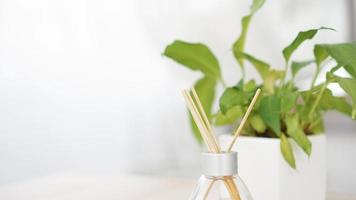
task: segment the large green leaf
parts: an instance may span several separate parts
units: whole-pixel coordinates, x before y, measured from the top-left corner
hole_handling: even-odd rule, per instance
[[[178,40],[167,46],[164,52],[164,55],[189,68],[192,70],[200,71],[206,75],[212,77],[216,79],[220,79],[220,69],[218,61],[214,55],[206,45],[199,43],[190,43]]]
[[[195,89],[204,109],[208,116],[208,118],[211,114],[211,109],[212,107],[215,94],[215,90],[216,80],[210,77],[206,76],[196,82],[194,86]],[[194,135],[196,138],[200,143],[202,142],[202,138],[199,130],[196,125],[191,116],[190,115],[190,119],[192,128]]]
[[[296,167],[295,160],[293,152],[292,147],[287,137],[283,134],[281,134],[280,148],[283,156],[284,158],[291,167],[295,169]]]
[[[337,77],[337,81],[343,90],[349,95],[350,95],[353,103],[352,116],[353,119],[355,119],[356,115],[356,79],[348,78]]]
[[[235,57],[239,63],[242,69],[244,68],[244,64],[243,60],[244,58],[243,54],[248,30],[250,22],[255,12],[259,10],[263,5],[265,1],[266,0],[254,0],[250,8],[250,12],[248,15],[243,17],[241,21],[241,27],[242,27],[240,35],[237,40],[233,45],[233,52]]]
[[[261,101],[259,106],[259,110],[258,110],[261,117],[265,123],[269,127],[274,131],[277,136],[281,136],[280,119],[280,100],[277,96],[273,95],[269,96],[263,97]]]
[[[192,115],[189,112],[189,118],[193,134],[197,142],[201,144],[203,143],[203,139],[199,130],[193,119]]]
[[[319,30],[328,29],[328,30],[332,30],[334,29],[323,27],[322,27],[318,29],[313,29],[305,31],[299,32],[297,36],[293,41],[293,42],[283,49],[283,55],[285,59],[286,62],[288,62],[290,58],[293,53],[304,41],[312,39],[316,34]]]
[[[296,101],[299,94],[298,92],[294,92],[286,91],[281,94],[281,112],[284,113],[290,111],[291,109],[296,107]]]
[[[327,55],[331,56],[338,64],[339,65],[344,67],[346,71],[350,73],[350,75],[356,78],[356,43],[343,43],[341,44],[324,44],[316,45],[315,48],[314,52],[316,55],[317,53],[316,58],[321,61],[327,57]]]
[[[222,113],[218,113],[215,120],[215,125],[220,126],[231,124],[233,124],[238,119],[242,117],[244,113],[243,112],[241,106],[235,106],[231,108],[224,114]]]
[[[292,76],[295,77],[298,72],[303,68],[309,65],[315,61],[313,60],[307,60],[309,61],[296,62],[292,62],[291,66]]]
[[[226,113],[229,109],[237,105],[244,105],[246,100],[244,92],[240,89],[236,87],[229,87],[231,88],[226,88],[223,94],[220,99],[219,105],[222,112],[222,113]]]
[[[308,138],[303,131],[299,123],[298,115],[296,114],[292,114],[294,115],[288,115],[285,117],[285,121],[287,128],[287,134],[301,147],[308,156],[310,156],[311,152],[312,145]]]

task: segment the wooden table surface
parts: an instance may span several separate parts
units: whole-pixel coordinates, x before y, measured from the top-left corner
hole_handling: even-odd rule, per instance
[[[150,176],[111,176],[73,173],[66,173],[64,174],[58,174],[37,179],[4,185],[0,185],[0,199],[3,200],[84,200],[133,200],[137,199],[154,200],[182,200],[187,199],[194,185],[194,181],[188,179],[166,178],[162,178]],[[356,197],[329,194],[327,200],[356,200]]]

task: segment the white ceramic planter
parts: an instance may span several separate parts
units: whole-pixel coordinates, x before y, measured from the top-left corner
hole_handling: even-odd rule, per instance
[[[238,168],[239,176],[243,179],[250,190],[254,200],[325,200],[326,190],[326,139],[325,135],[318,135],[308,137],[312,143],[312,153],[310,158],[297,146],[295,142],[291,141],[295,155],[297,170],[292,169],[284,160],[280,152],[280,143],[279,139],[248,137],[239,137],[233,150],[238,152]],[[231,142],[232,136],[224,135],[219,138],[222,147],[226,147]],[[226,198],[227,194],[222,192],[222,197]]]

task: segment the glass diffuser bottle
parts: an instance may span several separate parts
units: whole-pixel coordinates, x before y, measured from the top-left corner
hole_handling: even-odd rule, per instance
[[[189,199],[190,200],[211,200],[215,199],[238,200],[251,200],[253,199],[248,189],[244,183],[238,175],[237,170],[237,152],[223,152],[221,153],[201,153],[202,169],[202,175],[199,179]],[[224,198],[220,198],[217,191],[220,191],[220,195]]]

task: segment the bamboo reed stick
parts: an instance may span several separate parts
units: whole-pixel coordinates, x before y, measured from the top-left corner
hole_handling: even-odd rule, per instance
[[[261,89],[258,89],[255,94],[242,120],[241,121],[239,126],[234,134],[234,137],[229,146],[229,147],[227,151],[230,152],[242,130],[252,110],[252,109],[256,102],[260,93]]]
[[[208,129],[209,136],[213,139],[214,145],[217,146],[218,152],[222,151],[221,150],[220,147],[218,143],[215,135],[209,120],[207,116],[205,111],[199,98],[198,95],[195,90],[193,86],[191,90],[194,98],[197,103],[198,107]]]
[[[184,90],[182,93],[185,99],[186,103],[197,126],[200,132],[203,139],[209,150],[210,151],[212,152],[214,148],[210,141],[208,137],[205,136],[207,136],[206,131],[201,121],[201,119],[196,111],[196,110],[192,101],[190,97],[189,99],[189,94],[188,92]]]
[[[210,191],[211,191],[212,187],[214,184],[216,180],[215,179],[211,181],[204,195],[203,200],[206,200]]]
[[[204,110],[202,105],[196,92],[193,87],[192,91],[195,101],[193,99],[189,91],[184,90],[183,95],[194,120],[196,123],[205,143],[206,143],[210,152],[216,153],[220,153],[221,150],[209,121]],[[223,180],[229,192],[232,199],[235,200],[240,200],[240,196],[236,185],[232,178],[233,177],[223,177]],[[204,196],[204,200],[206,198],[209,192],[215,181],[212,181],[210,184],[206,193]],[[196,102],[198,105],[197,107],[195,104]]]

